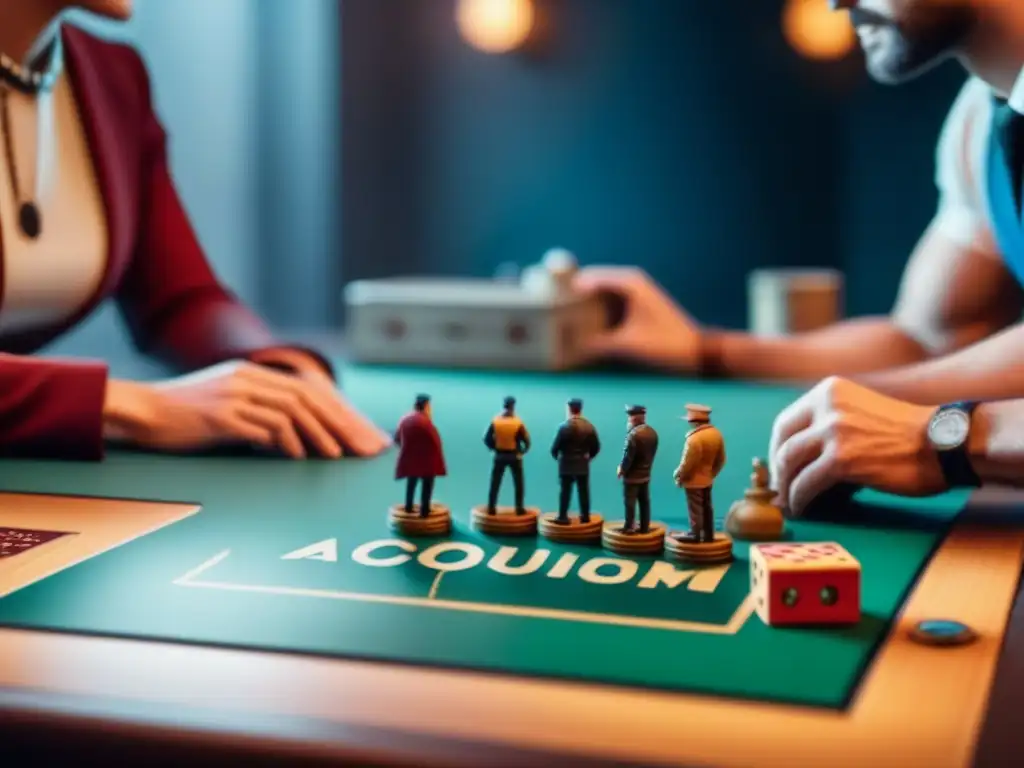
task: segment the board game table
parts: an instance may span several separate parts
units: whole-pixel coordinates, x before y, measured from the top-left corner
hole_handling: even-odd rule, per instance
[[[387,527],[387,509],[403,497],[391,453],[375,459],[297,462],[257,455],[163,456],[120,450],[99,464],[0,461],[0,718],[8,734],[33,734],[34,744],[83,743],[104,733],[165,755],[184,744],[300,764],[304,758],[346,759],[355,764],[463,765],[588,764],[774,766],[948,766],[1004,764],[1024,746],[1019,726],[1024,683],[1024,621],[1016,606],[1024,540],[1018,494],[999,491],[910,501],[867,495],[833,511],[836,520],[788,523],[791,541],[839,541],[863,566],[862,621],[847,628],[768,628],[751,609],[746,545],[738,542],[729,565],[692,569],[655,557],[620,557],[596,547],[555,545],[541,538],[491,539],[470,527],[470,508],[485,501],[490,460],[481,438],[505,395],[514,395],[534,443],[525,460],[527,504],[555,510],[558,472],[548,449],[569,397],[580,397],[605,446],[591,467],[594,508],[608,518],[621,516],[621,487],[614,474],[626,429],[624,405],[640,402],[661,438],[652,485],[653,517],[675,529],[685,526],[685,495],[670,481],[683,444],[685,403],[706,402],[726,441],[727,463],[713,494],[719,520],[748,484],[752,457],[764,455],[774,416],[797,392],[777,387],[606,374],[502,374],[347,366],[342,371],[346,392],[381,425],[394,425],[421,391],[431,394],[450,473],[437,482],[436,498],[451,506],[456,527],[445,539],[402,539]],[[907,629],[924,617],[967,622],[979,635],[972,644],[941,649],[912,642]]]

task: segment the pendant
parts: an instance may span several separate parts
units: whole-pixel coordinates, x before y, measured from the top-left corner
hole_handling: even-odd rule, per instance
[[[38,237],[41,231],[41,214],[37,205],[33,202],[29,201],[22,204],[19,211],[19,221],[20,227],[25,235],[33,240]]]

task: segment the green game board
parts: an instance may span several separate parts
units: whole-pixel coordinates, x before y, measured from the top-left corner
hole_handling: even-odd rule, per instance
[[[99,465],[0,461],[1,490],[201,503],[201,513],[0,599],[0,624],[471,668],[843,707],[916,576],[965,499],[960,494],[900,505],[865,508],[853,524],[792,524],[795,540],[838,540],[863,566],[863,621],[853,629],[770,629],[749,613],[746,547],[739,543],[734,564],[692,571],[656,558],[621,558],[594,547],[558,546],[541,539],[492,540],[469,528],[469,509],[484,500],[490,461],[481,437],[505,395],[514,393],[535,445],[526,459],[527,502],[551,510],[557,499],[557,475],[548,448],[568,397],[582,397],[605,447],[592,467],[595,510],[618,518],[622,493],[614,473],[625,430],[624,403],[642,401],[662,439],[651,492],[655,518],[682,528],[686,499],[671,481],[687,426],[681,418],[689,401],[707,402],[726,438],[728,461],[713,494],[719,518],[747,485],[752,456],[764,455],[773,417],[797,393],[779,388],[624,376],[461,373],[349,367],[342,372],[349,397],[381,424],[394,425],[421,390],[433,394],[435,419],[444,438],[450,476],[438,481],[436,497],[452,506],[457,529],[445,540],[402,541],[387,528],[386,511],[403,493],[393,478],[393,454],[370,460],[296,462],[252,456],[167,457],[119,451]],[[511,481],[506,479],[504,502],[511,498]]]

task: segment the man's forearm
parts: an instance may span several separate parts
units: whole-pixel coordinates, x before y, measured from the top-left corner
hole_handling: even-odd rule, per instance
[[[968,449],[973,467],[983,483],[1024,487],[1024,400],[1010,400],[1002,402],[982,404],[975,412]]]
[[[920,363],[853,376],[854,380],[870,388],[896,398],[916,403],[934,405],[957,400],[1000,400],[1024,396],[1024,326],[1017,325],[982,341],[953,353]]]
[[[870,317],[850,320],[816,331],[785,337],[761,337],[741,332],[709,331],[704,340],[704,367],[707,374],[727,377],[799,382],[815,381],[831,375],[851,376],[855,374],[907,365],[926,359],[927,353],[917,342],[895,326],[888,317]]]

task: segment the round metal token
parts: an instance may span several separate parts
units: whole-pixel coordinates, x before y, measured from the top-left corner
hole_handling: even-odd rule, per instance
[[[930,619],[917,622],[910,632],[911,639],[922,644],[937,646],[951,646],[968,644],[977,638],[976,632],[968,626],[958,621],[945,619]]]

